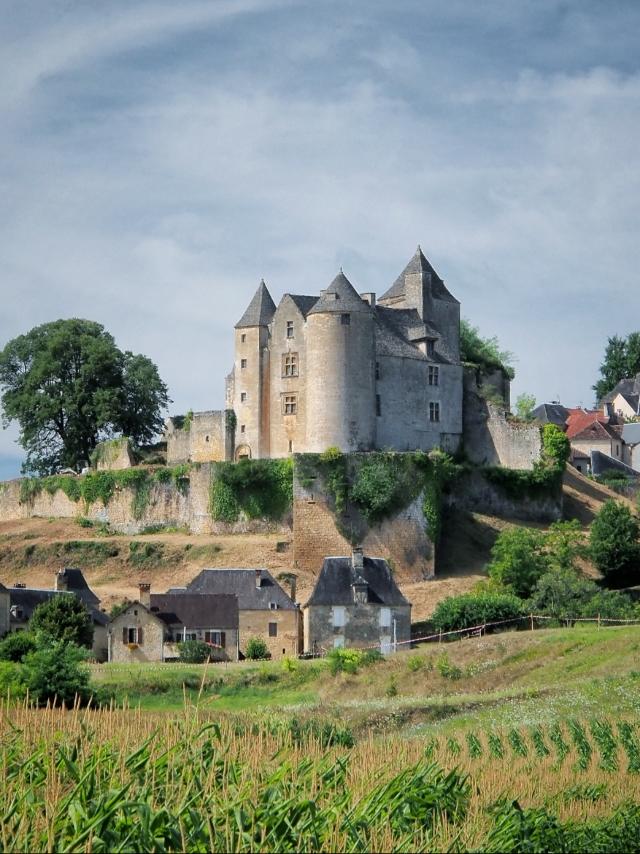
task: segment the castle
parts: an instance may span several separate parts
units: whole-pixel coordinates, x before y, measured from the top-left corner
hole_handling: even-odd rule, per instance
[[[460,306],[419,248],[391,287],[376,301],[375,293],[358,293],[341,270],[320,296],[285,294],[277,308],[263,280],[235,329],[235,365],[226,380],[226,411],[191,414],[187,430],[179,418],[167,422],[168,462],[278,457],[336,447],[345,452],[387,449],[400,451],[440,447],[451,452],[458,447],[463,431],[463,369],[460,359]]]

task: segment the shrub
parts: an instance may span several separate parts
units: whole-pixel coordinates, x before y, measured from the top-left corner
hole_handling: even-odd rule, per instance
[[[23,677],[23,669],[20,664],[5,660],[0,662],[0,696],[6,699],[8,694],[13,699],[22,699],[26,694],[26,688]]]
[[[279,519],[291,508],[293,496],[293,462],[291,458],[281,459],[245,459],[236,463],[226,462],[217,462],[212,471],[212,479],[210,489],[210,511],[213,518],[217,520],[231,522],[237,521],[242,511],[250,519],[260,518]]]
[[[187,640],[178,644],[178,648],[180,661],[187,663],[202,663],[210,659],[211,649],[208,644],[197,640]]]
[[[461,678],[463,674],[461,668],[455,665],[450,662],[447,654],[443,653],[436,661],[436,667],[441,676],[448,679],[456,680]]]
[[[263,638],[257,637],[251,637],[248,642],[245,653],[245,658],[253,660],[262,660],[271,658],[271,654],[266,643]]]
[[[28,632],[20,631],[11,633],[0,642],[0,661],[18,662],[22,662],[25,656],[36,649],[36,642],[34,636]]]
[[[467,628],[491,622],[516,619],[524,614],[522,600],[510,593],[481,593],[479,594],[466,594],[449,597],[438,603],[432,618],[436,631],[448,631]]]
[[[533,528],[514,527],[500,533],[491,551],[492,559],[487,568],[490,578],[524,599],[530,595],[537,581],[545,572],[548,566],[547,557],[544,552],[545,536]]]
[[[637,519],[626,504],[612,500],[606,502],[596,516],[591,526],[590,537],[590,554],[596,566],[607,578],[616,577],[620,578],[637,569],[640,562],[640,527]]]
[[[327,659],[332,675],[336,675],[340,672],[355,674],[363,666],[367,666],[383,659],[380,652],[376,650],[364,650],[345,648],[335,648],[328,653]]]
[[[41,633],[50,639],[62,641],[90,648],[92,647],[94,630],[92,620],[85,606],[80,599],[70,593],[56,595],[35,608],[30,623],[30,630],[35,634]]]
[[[77,698],[82,704],[86,704],[91,696],[91,689],[89,671],[83,664],[87,652],[75,644],[62,640],[54,640],[53,642],[27,655],[23,664],[24,681],[31,697],[40,705],[44,705],[48,702],[64,703],[68,706],[73,705]]]

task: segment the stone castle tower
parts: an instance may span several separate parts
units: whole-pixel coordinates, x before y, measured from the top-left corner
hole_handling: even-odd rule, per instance
[[[235,414],[235,458],[281,457],[296,452],[320,452],[333,445],[346,452],[379,449],[410,450],[435,448],[456,449],[462,433],[462,371],[459,348],[460,306],[419,248],[396,281],[376,303],[375,293],[358,293],[342,271],[319,296],[285,294],[277,308],[263,280],[235,329],[235,362],[226,384],[226,407]]]

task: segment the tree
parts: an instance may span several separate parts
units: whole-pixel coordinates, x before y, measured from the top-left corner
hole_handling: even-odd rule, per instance
[[[591,526],[590,535],[590,552],[593,562],[608,580],[624,581],[630,571],[636,570],[640,562],[640,525],[628,506],[620,502],[612,500],[606,502],[596,516]]]
[[[94,632],[92,620],[85,606],[80,599],[71,593],[62,593],[54,596],[34,609],[30,623],[30,630],[35,634],[40,633],[50,639],[73,643],[90,649],[92,645]]]
[[[508,592],[481,592],[448,597],[438,603],[434,612],[432,619],[436,631],[449,631],[473,627],[491,622],[499,622],[503,620],[515,620],[524,613],[522,600]]]
[[[516,414],[518,418],[524,421],[529,421],[533,420],[533,411],[536,405],[536,400],[535,396],[523,392],[516,400]]]
[[[188,640],[183,642],[178,642],[178,648],[180,660],[185,663],[204,663],[210,659],[212,651],[211,647],[207,643],[196,640]]]
[[[37,647],[36,641],[32,633],[23,631],[9,633],[0,643],[0,660],[14,662],[22,662],[27,654],[34,651]]]
[[[98,323],[77,318],[44,324],[8,342],[0,354],[0,382],[3,426],[17,421],[20,429],[19,442],[27,453],[23,471],[50,474],[65,466],[79,470],[88,463],[91,453],[98,442],[126,429],[136,441],[145,441],[161,427],[161,413],[169,401],[166,388],[153,364],[146,357],[120,352],[111,335]]]
[[[579,617],[598,617],[614,619],[629,619],[636,616],[636,610],[629,597],[617,591],[601,590],[595,582],[580,575],[573,570],[564,570],[547,572],[538,582],[527,605],[532,612],[561,619],[569,619]]]
[[[73,705],[77,698],[83,705],[88,702],[92,694],[88,667],[82,665],[87,653],[75,644],[60,640],[55,640],[50,644],[27,655],[24,661],[23,678],[31,696],[40,705],[44,705],[48,702],[64,703],[68,706]]]
[[[599,370],[601,377],[593,387],[596,394],[596,398],[600,400],[610,392],[622,378],[633,377],[640,372],[640,332],[633,332],[628,335],[626,339],[618,336],[609,337],[603,362]]]
[[[511,363],[515,358],[511,352],[501,350],[497,337],[483,338],[478,328],[473,326],[464,318],[460,322],[460,348],[461,360],[478,366],[484,373],[491,373],[496,370],[502,370],[512,379],[516,375]]]
[[[577,559],[584,556],[587,550],[582,529],[577,519],[569,521],[560,521],[553,523],[545,537],[545,551],[547,555],[549,568],[558,570],[575,569]]]
[[[548,570],[548,559],[545,553],[545,536],[534,529],[519,527],[513,527],[500,533],[491,551],[492,559],[487,568],[490,578],[498,584],[522,598],[526,598],[530,595],[538,580]]]

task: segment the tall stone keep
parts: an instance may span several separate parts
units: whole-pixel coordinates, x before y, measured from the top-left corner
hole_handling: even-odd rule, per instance
[[[309,452],[322,452],[328,447],[336,446],[344,451],[365,451],[375,448],[375,424],[376,416],[374,315],[370,304],[359,296],[344,274],[340,272],[326,290],[321,292],[320,298],[307,314],[307,425],[306,448]]]

